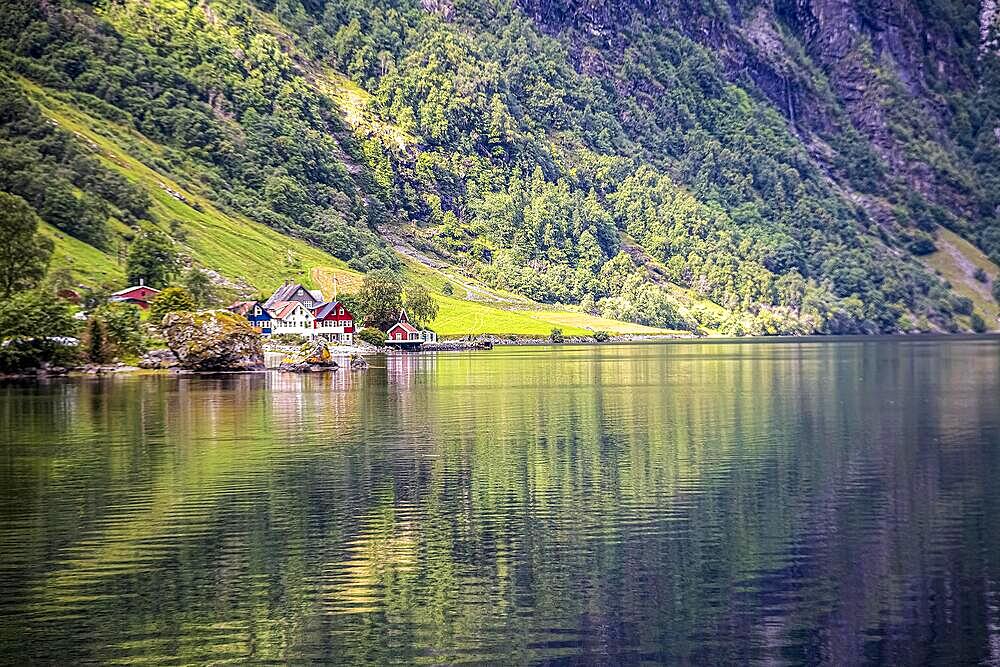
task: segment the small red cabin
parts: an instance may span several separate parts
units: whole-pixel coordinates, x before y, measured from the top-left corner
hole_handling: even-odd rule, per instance
[[[409,322],[404,309],[400,314],[398,322],[390,327],[386,332],[387,336],[387,344],[401,347],[416,346],[421,345],[423,341],[419,330],[412,326]]]
[[[109,301],[131,303],[145,309],[149,308],[149,301],[156,297],[161,291],[144,285],[140,281],[139,285],[130,287],[113,293],[110,297]]]

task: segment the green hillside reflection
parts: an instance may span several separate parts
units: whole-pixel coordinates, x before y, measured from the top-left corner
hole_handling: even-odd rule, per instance
[[[1000,342],[985,340],[737,343],[498,349],[491,352],[387,357],[367,372],[306,376],[273,373],[208,377],[146,376],[4,384],[0,394],[0,652],[14,661],[95,661],[136,664],[270,661],[363,663],[526,662],[564,659],[594,662],[987,662],[996,659],[1000,565]]]

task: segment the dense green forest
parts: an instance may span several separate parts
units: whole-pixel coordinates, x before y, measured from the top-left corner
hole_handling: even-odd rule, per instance
[[[833,79],[796,41],[793,17],[778,4],[770,25],[792,58],[788,77],[808,78],[815,121],[776,105],[751,75],[730,72],[724,58],[686,32],[685,16],[732,26],[762,7],[754,2],[678,8],[652,19],[623,5],[614,34],[580,25],[571,6],[532,6],[484,0],[347,0],[82,2],[18,0],[0,10],[0,190],[22,197],[46,223],[124,261],[130,243],[157,229],[183,247],[184,230],[151,214],[147,189],[95,157],[86,140],[49,121],[31,98],[36,85],[86,113],[130,129],[167,149],[161,154],[134,140],[129,152],[227,211],[232,211],[326,250],[360,272],[399,267],[398,245],[451,266],[493,288],[641,324],[739,334],[864,333],[982,328],[982,315],[920,259],[936,251],[938,230],[947,226],[1000,262],[1000,151],[994,128],[1000,125],[1000,56],[980,48],[974,13],[925,0],[924,16],[953,29],[956,58],[969,65],[964,87],[934,79],[937,100],[949,104],[946,126],[934,125],[886,64],[860,47],[859,58],[880,72],[888,140],[871,139],[836,97]],[[909,177],[918,162],[938,186],[919,189]]]

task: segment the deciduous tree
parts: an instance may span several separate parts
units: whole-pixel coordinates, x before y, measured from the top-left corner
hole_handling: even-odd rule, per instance
[[[53,241],[37,233],[39,219],[31,207],[20,197],[0,191],[0,237],[3,241],[0,245],[0,298],[8,298],[16,291],[30,289],[36,286],[44,276],[53,250]]]

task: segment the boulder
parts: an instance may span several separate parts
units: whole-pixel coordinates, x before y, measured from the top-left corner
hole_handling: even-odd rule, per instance
[[[168,313],[164,318],[161,327],[166,343],[175,356],[181,368],[202,371],[237,370],[260,370],[264,368],[263,354],[260,335],[245,318],[225,310]]]
[[[298,350],[287,355],[278,367],[281,371],[305,373],[337,370],[338,364],[334,361],[329,343],[321,340],[316,340],[303,343]]]
[[[369,362],[363,357],[352,354],[350,360],[350,368],[353,370],[364,370],[369,368]]]
[[[147,369],[166,369],[178,366],[178,361],[176,356],[170,349],[156,349],[146,352],[138,364],[140,368]]]

